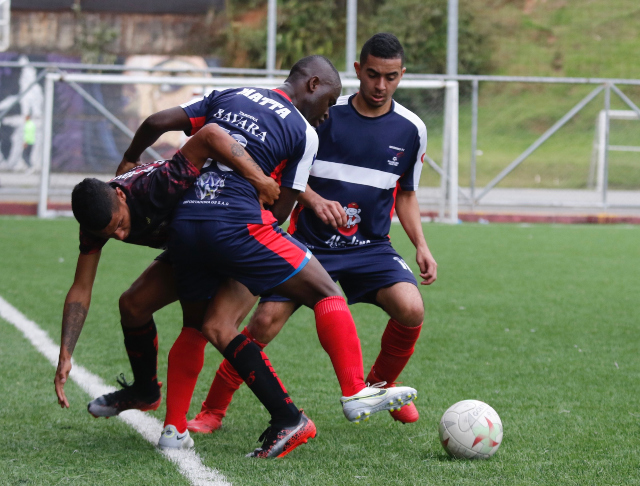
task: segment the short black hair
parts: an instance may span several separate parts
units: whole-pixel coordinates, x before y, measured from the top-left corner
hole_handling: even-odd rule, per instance
[[[384,59],[393,59],[400,58],[402,62],[402,66],[404,66],[405,62],[404,50],[401,43],[395,35],[382,32],[384,33],[377,33],[367,40],[363,46],[360,55],[360,63],[361,65],[365,63],[369,55]]]
[[[82,228],[92,231],[100,231],[107,227],[110,222],[117,207],[117,200],[115,189],[107,183],[94,178],[86,178],[74,187],[71,198],[73,214]]]
[[[329,59],[321,55],[311,55],[300,59],[292,67],[286,81],[293,81],[309,75],[308,69],[307,68],[317,62],[321,62],[331,68],[335,76],[334,82],[336,81],[340,82],[340,76],[338,71]]]

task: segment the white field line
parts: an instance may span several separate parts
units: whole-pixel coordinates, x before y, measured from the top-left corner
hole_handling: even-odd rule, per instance
[[[0,297],[0,317],[15,326],[53,366],[57,367],[59,348],[51,339],[46,332],[35,323],[27,318],[10,304]],[[176,464],[180,472],[193,486],[214,486],[231,485],[221,473],[204,465],[200,457],[193,449],[185,450],[161,451],[157,449],[166,458]],[[142,437],[155,446],[162,431],[162,423],[154,417],[136,410],[131,410],[118,415],[122,420],[136,430]],[[73,362],[73,367],[70,376],[83,390],[93,398],[115,391],[115,387],[107,386],[101,378]]]

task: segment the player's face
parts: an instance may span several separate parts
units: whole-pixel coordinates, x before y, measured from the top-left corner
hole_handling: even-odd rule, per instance
[[[372,108],[379,108],[384,106],[390,102],[406,69],[402,65],[402,58],[386,59],[380,58],[369,55],[364,63],[355,62],[355,67],[357,76],[360,81],[360,94],[365,102]]]
[[[129,235],[131,228],[130,211],[126,201],[126,195],[118,188],[116,188],[117,204],[116,210],[113,212],[111,220],[107,227],[100,231],[91,232],[100,237],[108,239],[113,238],[121,241],[126,239]]]
[[[314,91],[310,98],[310,101],[306,110],[306,113],[301,110],[301,112],[312,126],[317,127],[329,118],[329,108],[335,104],[341,93],[341,85],[327,84],[322,84]]]

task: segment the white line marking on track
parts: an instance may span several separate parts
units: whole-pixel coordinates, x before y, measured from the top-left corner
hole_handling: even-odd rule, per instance
[[[53,366],[57,367],[59,348],[51,339],[45,331],[10,304],[0,297],[0,317],[15,326]],[[158,451],[169,460],[176,464],[180,472],[193,486],[224,486],[231,485],[221,473],[204,465],[200,457],[194,449],[186,450]],[[131,410],[118,415],[122,420],[136,430],[142,437],[155,446],[162,431],[162,423],[154,417],[136,410]],[[73,362],[73,367],[70,376],[81,388],[93,398],[115,391],[115,387],[107,386],[101,378]]]

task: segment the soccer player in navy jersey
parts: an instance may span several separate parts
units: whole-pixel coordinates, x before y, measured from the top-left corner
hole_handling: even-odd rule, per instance
[[[424,306],[413,272],[391,245],[388,234],[394,208],[408,236],[416,248],[416,257],[423,286],[436,281],[437,266],[424,238],[416,195],[426,146],[426,127],[419,117],[391,99],[405,71],[403,47],[393,34],[382,33],[375,35],[365,43],[355,68],[360,82],[359,92],[352,96],[342,96],[331,110],[329,120],[318,128],[319,148],[317,159],[311,170],[307,190],[300,195],[289,229],[290,233],[310,249],[334,280],[339,281],[350,303],[367,302],[380,306],[391,317],[382,337],[381,350],[365,381],[392,387],[411,356],[420,333],[424,316]],[[189,424],[189,431],[208,433],[219,428],[233,394],[243,381],[225,360],[219,368],[201,411]],[[263,297],[244,334],[251,337],[262,347],[271,341],[299,306],[293,301],[274,294]],[[406,423],[418,421],[419,415],[414,403],[390,412],[394,419]]]
[[[273,457],[284,437],[297,434],[302,438],[314,436],[303,433],[308,419],[289,402],[284,386],[259,387],[258,376],[266,383],[268,376],[258,375],[258,365],[268,361],[261,348],[249,337],[238,332],[236,317],[221,311],[220,303],[230,298],[215,293],[221,278],[232,278],[244,285],[254,297],[272,289],[314,310],[320,343],[329,355],[342,390],[343,411],[349,420],[358,421],[373,413],[411,403],[417,392],[408,386],[385,390],[365,386],[362,370],[362,356],[354,322],[339,288],[306,247],[277,227],[286,220],[300,192],[304,191],[317,150],[318,137],[310,122],[322,121],[340,94],[341,86],[339,75],[327,59],[320,56],[311,56],[296,63],[284,85],[274,90],[255,88],[232,89],[212,93],[202,101],[183,106],[195,126],[214,121],[243,143],[264,171],[273,175],[280,183],[280,197],[269,211],[261,210],[247,181],[220,163],[209,165],[175,210],[169,249],[172,257],[185,326],[172,350],[169,361],[165,428],[159,444],[168,447],[177,447],[175,436],[187,430],[186,416],[202,361],[201,356],[207,342],[211,342],[222,353],[265,406],[272,416],[271,425],[263,434],[264,444],[253,452],[254,457]],[[334,97],[328,105],[298,110],[300,91],[324,91]],[[313,68],[326,73],[330,82],[309,83],[307,74]],[[248,293],[239,291],[238,298],[243,301]],[[202,334],[195,332],[201,326]]]

